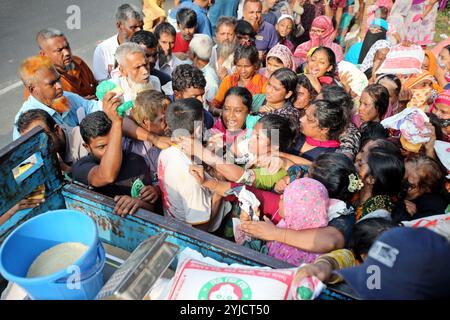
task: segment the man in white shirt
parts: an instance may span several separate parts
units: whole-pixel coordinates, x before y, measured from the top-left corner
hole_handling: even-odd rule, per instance
[[[188,61],[183,61],[179,59],[174,55],[172,51],[174,47],[175,43],[176,35],[176,30],[170,23],[164,22],[155,27],[154,34],[158,41],[158,58],[155,67],[158,70],[165,73],[171,77],[174,69],[179,65],[189,63]]]
[[[119,66],[117,70],[113,71],[112,80],[117,83],[118,86],[121,87],[124,93],[124,100],[127,101],[134,100],[139,92],[149,89],[153,89],[161,92],[161,87],[159,79],[155,76],[151,76],[150,73],[148,62],[145,55],[145,50],[139,44],[128,42],[121,45],[117,50],[115,56]]]
[[[227,75],[232,74],[234,62],[234,52],[236,49],[238,44],[236,35],[235,31],[236,27],[236,20],[232,17],[228,17],[224,16],[219,18],[217,22],[215,39],[216,45],[213,47],[210,60],[210,65],[214,67],[217,74],[222,81]]]
[[[207,35],[203,34],[195,34],[189,45],[189,49],[188,54],[189,58],[192,62],[192,64],[203,72],[206,82],[204,98],[205,105],[214,99],[217,93],[219,85],[219,79],[213,67],[211,66],[210,61],[213,43],[211,39]]]
[[[158,178],[163,197],[163,206],[165,215],[184,222],[193,226],[209,232],[214,232],[219,228],[224,217],[231,209],[230,203],[225,201],[219,194],[213,193],[208,189],[201,185],[193,175],[191,175],[190,170],[193,163],[190,158],[183,153],[177,146],[172,146],[167,149],[161,151],[158,163]],[[174,137],[181,136],[197,136],[202,133],[203,113],[203,108],[201,102],[193,98],[181,99],[170,104],[166,112],[166,122]]]
[[[143,26],[143,15],[140,9],[130,4],[123,4],[117,9],[116,16],[116,26],[118,30],[118,33],[106,40],[98,44],[94,52],[93,61],[93,71],[95,79],[99,82],[111,78],[110,74],[115,67],[115,60],[114,55],[118,47],[123,43],[130,41],[130,39],[135,32],[142,30]]]

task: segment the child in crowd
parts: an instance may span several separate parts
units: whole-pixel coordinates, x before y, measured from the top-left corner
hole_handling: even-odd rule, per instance
[[[284,45],[293,53],[295,50],[294,44],[290,41],[290,35],[292,34],[295,25],[293,16],[288,15],[282,15],[278,20],[275,26],[275,28],[278,34],[279,38],[279,44]]]
[[[175,43],[172,51],[179,59],[184,60],[188,59],[187,53],[189,49],[189,44],[193,37],[196,32],[197,26],[197,15],[195,11],[187,8],[182,8],[176,13],[177,26],[180,31],[176,33]]]
[[[172,83],[174,94],[174,100],[185,99],[190,98],[194,98],[198,100],[204,105],[204,97],[206,84],[206,80],[202,71],[194,66],[186,64],[176,67],[172,75]],[[208,110],[203,109],[203,119],[205,128],[209,129],[213,126],[214,122],[214,118]]]
[[[236,70],[233,74],[226,77],[224,79],[220,85],[218,92],[214,100],[211,102],[211,106],[215,108],[221,108],[223,104],[225,94],[231,87],[238,86],[247,88],[253,95],[261,93],[265,93],[267,78],[261,75],[257,72],[260,67],[259,53],[255,46],[246,44],[247,45],[240,45],[235,52],[234,57],[234,62]]]
[[[170,100],[166,95],[154,90],[147,90],[139,93],[134,103],[134,107],[131,112],[131,116],[136,123],[147,131],[156,135],[162,136],[166,135],[167,126],[165,122],[165,113]],[[148,186],[148,191],[152,190],[152,195],[151,202],[154,203],[160,196],[160,192],[158,184],[157,169],[158,158],[161,150],[148,141],[140,141],[124,136],[122,145],[124,152],[131,152],[141,156],[145,159],[146,163],[150,170],[151,182],[153,189]]]
[[[190,166],[194,164],[192,158],[185,155],[178,144],[161,151],[158,164],[158,174],[159,182],[163,197],[163,206],[165,215],[181,221],[206,231],[213,232],[219,228],[224,217],[231,209],[231,205],[223,200],[220,194],[210,192],[208,189],[203,187],[194,176],[190,174]],[[199,100],[192,98],[178,100],[170,104],[166,112],[166,121],[174,139],[179,138],[182,136],[189,138],[197,138],[202,134],[203,128],[203,108],[202,104]],[[194,146],[190,144],[189,149]]]

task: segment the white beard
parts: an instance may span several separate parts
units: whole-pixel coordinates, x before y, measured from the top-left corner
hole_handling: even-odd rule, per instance
[[[228,58],[229,56],[233,54],[237,47],[237,43],[236,41],[232,43],[227,42],[222,44],[218,44],[217,47],[217,49],[218,57],[222,57],[224,59]]]
[[[129,78],[127,78],[128,84],[130,88],[131,92],[131,96],[133,100],[136,99],[137,94],[145,90],[149,90],[153,89],[153,88],[150,82],[148,82],[144,84],[135,82]]]

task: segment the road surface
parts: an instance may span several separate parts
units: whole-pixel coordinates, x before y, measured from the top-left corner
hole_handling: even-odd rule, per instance
[[[12,141],[12,128],[15,115],[23,102],[23,87],[18,76],[18,68],[22,60],[39,52],[35,42],[35,36],[38,31],[44,28],[51,27],[59,29],[65,33],[72,48],[72,53],[84,59],[88,65],[92,67],[92,56],[97,42],[111,36],[116,32],[114,15],[117,7],[124,3],[129,3],[141,6],[141,0],[12,0],[1,0],[0,5],[0,132],[0,148]],[[80,10],[80,29],[69,30],[66,23],[71,15],[66,12],[71,5],[77,5]],[[173,0],[168,0],[165,8],[170,8],[173,4]]]

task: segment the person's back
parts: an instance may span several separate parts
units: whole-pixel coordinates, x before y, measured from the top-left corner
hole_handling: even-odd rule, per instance
[[[213,193],[202,187],[190,173],[190,168],[193,163],[177,146],[173,146],[161,151],[158,163],[158,177],[162,193],[164,213],[166,215],[194,226],[206,225],[208,231],[214,232],[220,225],[223,215],[227,212],[222,204],[217,212],[213,208]],[[172,132],[172,137],[183,136],[195,136],[201,134],[202,130],[203,112],[203,107],[200,101],[192,98],[187,99],[181,99],[170,104],[166,113],[166,122]]]
[[[164,214],[193,225],[204,223],[208,221],[210,216],[210,195],[209,191],[203,190],[194,177],[189,174],[189,167],[193,162],[179,149],[175,145],[169,148],[161,151],[158,163],[158,176],[163,197]],[[166,120],[168,125],[174,136],[183,130],[185,134],[193,135],[196,129],[201,132],[201,123],[203,119],[202,108],[200,101],[192,99],[181,99],[169,105],[166,115]]]

